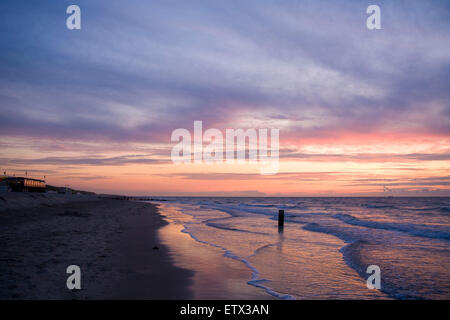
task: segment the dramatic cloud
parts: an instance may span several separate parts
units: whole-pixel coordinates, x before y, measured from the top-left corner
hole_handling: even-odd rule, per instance
[[[444,1],[383,1],[383,30],[372,32],[365,28],[365,3],[334,1],[325,3],[314,1],[130,1],[125,5],[122,1],[94,2],[81,0],[83,30],[71,32],[64,28],[65,2],[43,1],[38,7],[24,1],[2,1],[0,17],[1,37],[0,69],[1,133],[6,134],[84,139],[136,141],[167,141],[173,128],[190,126],[193,119],[202,119],[206,125],[233,126],[247,116],[257,112],[260,126],[277,120],[284,130],[302,136],[322,130],[331,131],[345,128],[358,132],[399,131],[421,131],[450,134],[448,85],[450,78],[449,5]]]
[[[169,167],[171,132],[178,127],[192,130],[194,120],[202,120],[204,128],[246,128],[275,127],[280,129],[282,172],[273,181],[283,180],[292,185],[297,181],[339,179],[333,172],[348,170],[350,162],[365,180],[376,170],[391,171],[393,183],[430,185],[428,181],[399,181],[401,173],[425,171],[422,177],[433,175],[441,176],[448,170],[450,126],[450,6],[448,1],[394,0],[377,0],[382,10],[382,30],[367,30],[366,23],[368,1],[316,0],[229,0],[209,1],[141,0],[77,1],[82,13],[82,29],[68,31],[65,24],[68,1],[43,0],[38,3],[22,0],[2,0],[0,5],[0,165],[6,168],[35,169],[39,172],[59,172],[63,166],[71,167],[71,177],[86,181],[115,176],[110,172],[77,172],[79,168],[134,166],[154,166],[153,175],[159,179],[175,177],[181,180],[240,180],[246,183],[259,179],[244,172],[206,174],[203,168],[181,173]],[[296,162],[305,162],[317,172],[312,178],[297,172]],[[260,187],[251,183],[241,188],[242,194]],[[156,179],[154,184],[163,185],[170,194],[171,187]],[[366,181],[367,186],[379,187],[374,181]],[[224,187],[216,192],[232,192]],[[116,185],[127,186],[122,180]]]
[[[155,164],[166,163],[170,161],[170,160],[153,159],[148,156],[150,155],[129,155],[127,156],[123,156],[108,158],[100,157],[96,158],[84,157],[53,157],[30,159],[12,159],[0,158],[0,162],[7,165],[15,164],[34,165],[32,164],[67,165],[85,165],[98,166],[113,165],[136,164]]]

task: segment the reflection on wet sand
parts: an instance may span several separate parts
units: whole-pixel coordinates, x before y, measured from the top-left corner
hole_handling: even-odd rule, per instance
[[[242,262],[224,257],[224,253],[221,249],[212,247],[206,244],[200,243],[191,238],[188,234],[181,232],[184,227],[180,224],[176,223],[168,217],[170,214],[170,208],[165,208],[162,212],[170,223],[159,230],[159,237],[163,243],[168,246],[177,266],[194,271],[191,287],[194,299],[272,299],[274,298],[258,288],[246,284],[251,278],[251,271]]]

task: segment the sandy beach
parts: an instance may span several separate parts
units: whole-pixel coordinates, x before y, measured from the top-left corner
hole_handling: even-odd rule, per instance
[[[72,195],[17,193],[1,193],[0,201],[0,299],[182,299],[190,297],[189,286],[193,272],[174,266],[167,249],[157,238],[157,230],[167,223],[158,214],[157,206],[153,204],[104,198],[91,195]],[[67,277],[66,270],[69,265],[78,265],[81,269],[81,290],[68,290],[66,286]]]

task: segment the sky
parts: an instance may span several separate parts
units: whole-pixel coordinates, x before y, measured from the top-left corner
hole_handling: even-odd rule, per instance
[[[1,0],[0,8],[0,168],[3,173],[45,178],[48,184],[105,193],[136,195],[283,196],[364,196],[383,195],[413,196],[450,195],[450,3],[446,1],[347,1],[243,0],[137,1],[97,0],[47,1]],[[171,160],[171,133],[179,127],[193,132],[194,120],[202,120],[204,129],[276,128],[280,130],[280,171],[274,175],[261,175],[258,164],[174,164]],[[381,30],[370,30],[366,27],[367,7],[372,4],[381,7]],[[71,3],[81,7],[81,30],[68,30],[66,9]]]

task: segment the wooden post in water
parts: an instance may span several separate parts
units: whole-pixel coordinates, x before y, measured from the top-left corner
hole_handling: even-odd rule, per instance
[[[283,227],[284,225],[284,210],[279,210],[278,217],[278,227]]]

